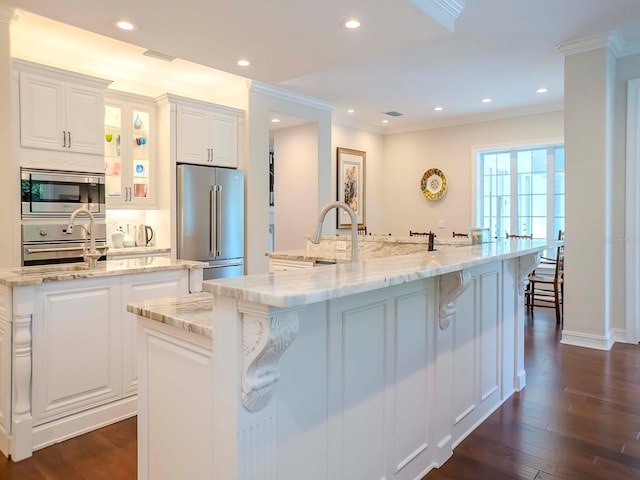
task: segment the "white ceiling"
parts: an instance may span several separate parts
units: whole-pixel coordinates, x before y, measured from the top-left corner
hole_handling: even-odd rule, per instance
[[[640,0],[466,0],[452,32],[414,4],[456,4],[456,0],[269,0],[235,0],[226,2],[203,0],[160,1],[156,0],[112,0],[103,3],[92,0],[8,0],[23,12],[12,26],[12,54],[19,57],[98,74],[116,80],[114,87],[130,90],[149,82],[156,84],[158,92],[144,90],[149,95],[161,94],[163,90],[185,95],[196,93],[215,101],[234,94],[247,77],[335,103],[334,118],[377,131],[394,132],[563,108],[563,58],[555,46],[564,42],[619,32],[630,52],[637,53],[640,42]],[[179,58],[169,63],[140,55],[146,48]],[[112,22],[125,17],[139,26],[133,33],[117,30]],[[357,17],[362,23],[360,30],[348,31],[340,25],[348,17]],[[249,58],[251,66],[244,69],[235,65],[237,58]],[[393,118],[382,113],[393,109],[405,115]],[[548,94],[536,94],[538,87],[547,87]],[[487,105],[480,102],[485,96],[494,99]],[[442,106],[445,110],[435,113],[434,106]]]

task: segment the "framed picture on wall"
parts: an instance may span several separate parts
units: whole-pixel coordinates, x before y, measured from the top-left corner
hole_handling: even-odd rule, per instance
[[[356,214],[358,226],[365,227],[366,198],[365,193],[365,168],[366,152],[338,147],[337,150],[337,197],[338,201],[345,202],[353,209]],[[351,217],[343,210],[339,208],[338,213],[337,228],[351,228]]]

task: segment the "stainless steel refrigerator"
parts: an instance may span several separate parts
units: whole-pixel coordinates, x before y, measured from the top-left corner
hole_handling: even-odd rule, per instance
[[[195,260],[209,263],[209,267],[204,269],[204,280],[244,275],[244,176],[242,171],[230,169],[181,164],[177,167],[177,257],[181,259]]]

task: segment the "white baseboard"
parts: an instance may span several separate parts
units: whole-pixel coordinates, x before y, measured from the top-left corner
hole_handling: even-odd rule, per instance
[[[610,350],[614,343],[611,335],[603,336],[563,330],[562,335],[561,344],[570,345],[601,350]]]
[[[43,424],[33,428],[33,451],[61,442],[68,439],[103,427],[130,417],[136,415],[137,411],[137,395],[129,397],[88,410],[81,412],[50,422]]]
[[[617,328],[615,328],[611,330],[611,337],[614,343],[629,343],[627,338],[627,334],[625,329]]]
[[[519,392],[520,391],[526,387],[526,372],[527,371],[523,370],[519,372],[518,371],[516,378],[516,380],[515,391]],[[505,397],[505,399],[507,398],[509,397]]]

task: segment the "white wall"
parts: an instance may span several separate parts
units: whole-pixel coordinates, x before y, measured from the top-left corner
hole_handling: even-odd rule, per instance
[[[318,170],[317,166],[318,158],[318,130],[316,122],[273,131],[275,175],[274,199],[275,251],[305,248],[306,243],[305,236],[313,234],[317,217],[318,193],[317,189],[318,181]]]
[[[383,194],[384,186],[383,167],[384,163],[383,150],[384,136],[349,127],[333,124],[332,129],[332,136],[331,199],[337,199],[337,147],[362,151],[366,152],[365,171],[365,199],[366,203],[365,214],[365,224],[369,233],[376,235],[389,233],[385,224],[383,216]],[[335,231],[335,221],[330,224],[327,220],[323,228],[323,235]],[[342,229],[338,231],[343,234],[349,234],[348,230]]]
[[[435,129],[391,135],[384,137],[382,170],[380,176],[382,180],[380,186],[368,191],[368,198],[375,197],[382,199],[380,203],[383,217],[383,229],[395,235],[408,235],[409,230],[426,231],[431,230],[444,238],[450,238],[453,231],[465,231],[474,225],[472,219],[472,150],[477,147],[495,147],[531,143],[542,140],[563,137],[563,111],[551,112]],[[427,200],[423,195],[420,186],[421,175],[429,168],[441,168],[447,179],[447,194],[438,201]],[[445,228],[438,228],[438,219],[444,220]]]

